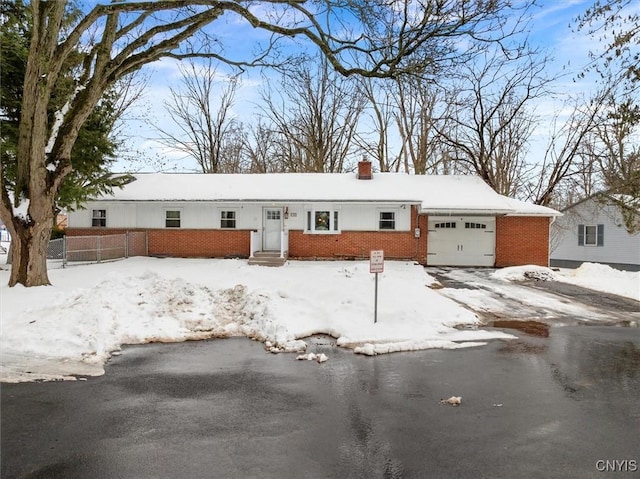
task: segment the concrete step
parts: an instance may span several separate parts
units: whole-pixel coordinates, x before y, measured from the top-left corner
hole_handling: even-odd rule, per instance
[[[277,267],[285,264],[287,258],[281,258],[278,252],[255,252],[253,258],[248,258],[248,265],[256,265]]]
[[[254,257],[261,258],[279,258],[280,256],[280,252],[278,251],[258,251],[254,253]]]

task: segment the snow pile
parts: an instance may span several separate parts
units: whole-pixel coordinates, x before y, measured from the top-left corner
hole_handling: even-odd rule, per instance
[[[595,263],[584,263],[576,269],[563,269],[558,276],[558,280],[584,287],[596,290],[619,295],[640,301],[640,272],[622,271],[609,267],[611,266]]]
[[[595,263],[583,263],[578,269],[562,269],[557,273],[548,268],[539,266],[531,265],[504,268],[494,271],[493,277],[506,281],[524,281],[528,280],[549,281],[560,281],[595,290],[627,297],[640,301],[640,272],[623,271],[617,270],[606,265]]]
[[[373,323],[373,279],[366,262],[290,262],[282,268],[251,267],[241,260],[131,258],[123,261],[50,270],[50,278],[54,286],[33,288],[7,288],[9,271],[0,271],[2,303],[0,309],[0,379],[7,381],[64,378],[74,374],[99,375],[110,355],[124,344],[181,341],[216,337],[245,336],[264,342],[270,352],[303,352],[307,346],[302,339],[318,332],[337,337],[337,344],[365,354],[376,354],[432,348],[455,348],[477,346],[490,339],[514,337],[498,331],[458,330],[454,326],[462,324],[478,324],[479,320],[473,313],[426,287],[432,281],[421,266],[410,263],[388,261],[379,279],[378,324]]]
[[[557,280],[557,276],[551,269],[544,267],[533,265],[526,265],[524,266],[509,267],[497,270],[492,274],[495,278],[507,281],[524,281],[528,280],[547,281],[553,281]]]

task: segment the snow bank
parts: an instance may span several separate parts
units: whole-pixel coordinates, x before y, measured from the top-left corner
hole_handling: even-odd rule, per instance
[[[7,381],[67,378],[71,375],[98,375],[104,373],[104,362],[124,344],[182,341],[217,337],[244,336],[264,342],[272,352],[304,352],[306,345],[302,339],[318,332],[335,336],[338,345],[377,354],[432,348],[455,348],[479,345],[478,341],[514,337],[498,331],[462,331],[454,327],[461,324],[478,324],[479,320],[473,313],[428,288],[432,281],[421,266],[406,262],[387,262],[379,280],[378,324],[373,323],[373,276],[368,272],[368,262],[288,262],[282,269],[251,266],[240,260],[132,258],[116,262],[72,267],[49,271],[53,286],[32,288],[7,288],[9,271],[0,271],[2,304],[0,308],[0,379]]]
[[[623,296],[640,301],[640,272],[620,271],[603,264],[591,263],[583,263],[578,269],[561,269],[558,273],[546,267],[531,265],[504,268],[497,270],[493,273],[493,277],[507,281],[523,281],[527,280],[560,281],[595,290]]]
[[[570,283],[587,288],[619,295],[640,301],[640,272],[625,271],[621,271],[602,264],[592,263],[584,263],[576,269],[562,269],[558,276],[558,280]]]

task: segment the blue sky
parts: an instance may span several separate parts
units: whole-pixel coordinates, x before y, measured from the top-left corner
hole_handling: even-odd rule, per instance
[[[593,0],[540,0],[540,6],[533,11],[530,35],[531,43],[546,51],[553,60],[548,65],[549,74],[563,73],[563,77],[555,83],[554,88],[560,94],[559,98],[547,98],[538,102],[535,110],[543,116],[550,115],[562,107],[562,92],[577,94],[583,92],[587,93],[594,87],[589,79],[574,81],[576,75],[588,62],[588,52],[598,44],[584,33],[576,33],[571,30],[576,18],[592,4]],[[169,86],[176,85],[179,75],[177,63],[172,60],[164,60],[147,67],[146,72],[149,76],[150,82],[143,100],[134,115],[138,116],[142,110],[155,122],[170,128],[161,100],[169,97]],[[216,24],[216,32],[227,46],[226,53],[230,56],[251,50],[256,39],[265,38],[265,33],[253,29],[244,23],[238,24],[232,18]],[[259,90],[265,79],[258,70],[250,70],[243,77],[233,112],[238,119],[247,123],[252,123],[256,110],[256,104],[259,100]],[[170,160],[169,164],[179,156],[152,140],[158,135],[146,120],[127,122],[127,131],[132,137],[132,145],[149,157],[157,156]],[[539,146],[532,146],[532,154],[539,152],[548,134],[547,124],[543,121],[531,140]],[[151,170],[150,165],[142,163],[131,164],[119,163],[115,169]],[[178,170],[191,170],[195,167],[191,161],[175,163]]]

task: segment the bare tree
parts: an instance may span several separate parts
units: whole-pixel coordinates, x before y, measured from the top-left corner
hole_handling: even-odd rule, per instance
[[[287,171],[306,172],[342,172],[349,157],[353,152],[355,145],[354,139],[364,102],[357,83],[332,71],[327,61],[321,59],[316,63],[309,61],[284,73],[278,94],[271,88],[263,93],[264,113],[275,128],[287,149],[283,161]]]
[[[223,166],[234,161],[224,157],[224,153],[229,151],[229,142],[237,131],[237,121],[231,116],[239,81],[237,76],[230,77],[219,74],[214,60],[209,58],[201,62],[189,61],[179,66],[180,80],[179,86],[170,88],[170,99],[164,102],[165,109],[178,132],[173,132],[170,128],[154,125],[161,134],[160,143],[171,149],[175,149],[196,160],[203,173],[213,173],[228,172]]]
[[[563,203],[557,198],[563,185],[576,185],[575,179],[580,178],[584,183],[584,173],[591,169],[592,161],[586,161],[581,157],[585,141],[596,126],[598,119],[598,112],[603,105],[604,95],[600,94],[588,101],[577,99],[570,99],[573,103],[570,113],[565,121],[559,121],[558,116],[553,120],[550,136],[542,163],[537,168],[531,180],[525,185],[527,197],[536,204],[547,206],[554,204],[559,206]]]
[[[360,82],[360,89],[367,103],[363,106],[363,126],[357,133],[354,140],[360,150],[368,157],[372,158],[377,165],[380,172],[399,171],[401,166],[400,155],[402,146],[397,147],[400,151],[394,152],[393,138],[396,132],[394,125],[394,108],[391,90],[378,80],[364,77]]]
[[[452,96],[445,98],[447,105],[452,106],[438,121],[436,128],[441,138],[451,149],[456,159],[466,165],[469,171],[478,175],[498,193],[510,196],[514,195],[522,188],[522,180],[528,169],[525,159],[528,139],[536,123],[536,119],[530,107],[532,101],[547,93],[546,88],[549,81],[543,74],[547,59],[538,57],[536,52],[524,51],[516,58],[509,58],[497,51],[490,54],[481,62],[471,62],[463,68]]]
[[[606,188],[613,192],[630,196],[636,199],[640,199],[640,147],[637,142],[640,131],[640,106],[629,97],[621,103],[617,102],[615,97],[611,97],[608,110],[603,121],[598,123],[593,132],[594,138],[590,150],[591,154],[597,162],[603,182]]]
[[[376,0],[365,2],[341,1],[266,0],[254,2],[203,0],[175,0],[99,2],[67,30],[62,23],[67,1],[30,0],[33,28],[24,83],[16,161],[16,183],[10,190],[4,171],[0,171],[1,188],[0,217],[10,231],[13,243],[12,268],[9,285],[33,286],[49,284],[46,266],[46,249],[53,221],[55,199],[62,181],[73,169],[70,158],[79,130],[103,94],[113,83],[145,65],[163,58],[213,58],[234,66],[273,65],[284,62],[287,40],[304,40],[320,51],[334,69],[344,75],[387,77],[433,71],[467,59],[481,48],[482,43],[500,43],[506,48],[519,23],[512,21],[523,13],[508,0],[495,0],[484,2],[460,2],[455,0],[421,3],[410,0],[389,2]],[[268,41],[250,59],[225,56],[222,39],[213,39],[215,24],[232,18],[268,34]],[[80,52],[84,59],[77,72],[76,83],[53,122],[49,123],[46,113],[62,69],[69,56]],[[207,36],[213,49],[204,49],[193,43],[190,49],[186,43],[197,34]],[[468,39],[469,48],[462,54],[458,45]],[[524,9],[532,3],[526,0]]]
[[[278,153],[278,135],[275,129],[259,120],[257,124],[250,127],[249,138],[245,138],[244,153],[246,158],[248,171],[252,173],[259,173],[282,172],[287,170],[280,162],[280,156]]]
[[[403,147],[401,153],[405,171],[411,171],[415,174],[437,173],[441,153],[443,149],[443,143],[436,130],[434,117],[438,102],[438,94],[431,82],[415,78],[402,78],[395,81],[394,95],[398,108],[395,117]]]
[[[594,69],[600,73],[605,84],[611,72],[619,73],[633,83],[640,83],[640,13],[637,9],[637,3],[633,0],[597,0],[585,12],[576,19],[576,29],[585,32],[593,38],[598,40],[597,44],[601,51],[591,51],[590,55],[592,62],[587,69]]]

